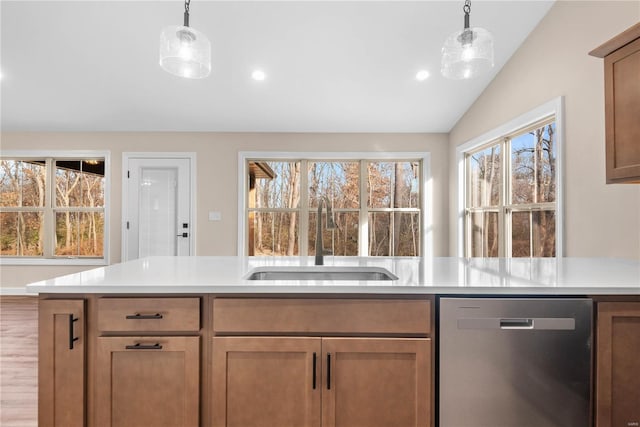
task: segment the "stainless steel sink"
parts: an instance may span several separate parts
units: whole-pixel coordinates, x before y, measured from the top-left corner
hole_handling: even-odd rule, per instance
[[[379,267],[331,266],[295,266],[293,267],[259,267],[255,268],[248,273],[245,279],[250,280],[330,280],[365,281],[396,280],[399,278],[385,268]]]

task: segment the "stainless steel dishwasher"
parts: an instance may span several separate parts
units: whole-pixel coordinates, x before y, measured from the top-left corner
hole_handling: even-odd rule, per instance
[[[507,298],[440,298],[439,310],[439,427],[586,427],[591,425],[591,380],[592,300],[584,298],[541,298],[529,299]]]

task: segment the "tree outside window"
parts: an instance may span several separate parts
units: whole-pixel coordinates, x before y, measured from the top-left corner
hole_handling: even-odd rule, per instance
[[[0,164],[0,255],[4,258],[104,258],[105,202],[105,158],[85,158],[81,159],[65,158],[37,158],[33,159],[1,158]]]
[[[326,230],[323,211],[323,248],[330,248],[335,256],[419,256],[421,249],[420,223],[421,215],[420,160],[375,161],[371,160],[330,160],[308,159],[281,161],[269,161],[254,159],[249,164],[266,163],[274,173],[272,177],[255,178],[255,187],[249,194],[247,217],[249,221],[249,255],[264,256],[302,255],[309,256],[315,255],[315,248],[318,201],[324,196],[330,200],[336,226],[336,230]]]
[[[550,118],[508,135],[466,153],[465,158],[465,167],[467,178],[467,188],[465,214],[465,255],[475,257],[554,257],[556,253],[556,131],[555,118]]]

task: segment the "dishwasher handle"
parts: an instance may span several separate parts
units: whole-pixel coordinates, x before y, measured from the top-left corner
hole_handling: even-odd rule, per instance
[[[517,318],[488,317],[484,318],[457,318],[457,329],[485,330],[576,330],[576,322],[575,318],[568,317],[522,318]]]
[[[499,322],[500,329],[534,329],[534,320],[530,318],[526,319],[514,318],[501,318]]]

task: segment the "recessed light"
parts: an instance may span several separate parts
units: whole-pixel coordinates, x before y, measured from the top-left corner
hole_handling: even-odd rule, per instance
[[[256,80],[257,81],[263,81],[266,79],[266,75],[264,71],[257,69],[253,71],[251,75],[252,79]]]
[[[417,72],[415,78],[419,81],[423,81],[427,79],[430,75],[430,73],[426,70],[421,70]]]

